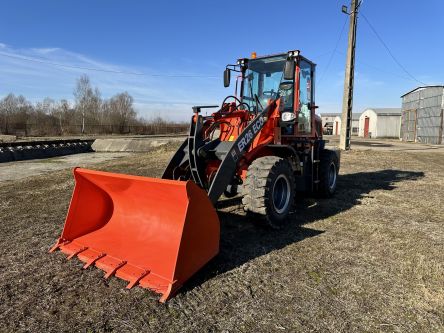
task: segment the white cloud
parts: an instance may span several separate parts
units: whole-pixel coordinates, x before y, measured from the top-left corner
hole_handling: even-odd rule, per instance
[[[57,48],[32,48],[31,50],[36,53],[37,53],[41,54],[46,55],[50,53],[55,52],[61,49]]]
[[[210,78],[179,78],[132,75],[127,73],[165,74],[158,70],[147,67],[138,67],[121,65],[94,59],[86,55],[55,47],[43,48],[16,49],[1,43],[0,45],[0,97],[9,93],[22,94],[30,100],[35,101],[42,99],[47,96],[57,99],[72,100],[76,79],[85,74],[89,76],[93,85],[99,88],[104,98],[108,98],[117,93],[126,91],[134,97],[135,106],[140,115],[148,118],[158,116],[167,117],[172,120],[188,120],[191,115],[191,106],[202,103],[218,104],[226,93],[219,80]],[[179,71],[173,74],[186,75],[197,75],[200,73],[192,73]],[[106,71],[89,70],[87,69],[96,69]]]

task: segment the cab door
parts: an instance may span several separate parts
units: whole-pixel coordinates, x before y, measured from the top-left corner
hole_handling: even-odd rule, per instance
[[[313,128],[314,106],[313,78],[314,76],[314,65],[304,59],[300,59],[298,63],[297,74],[298,82],[297,86],[298,92],[298,101],[296,101],[297,123],[296,135],[301,136],[311,136]]]

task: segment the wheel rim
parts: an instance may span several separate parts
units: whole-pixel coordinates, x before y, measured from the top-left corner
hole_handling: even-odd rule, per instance
[[[329,187],[330,191],[334,190],[334,189],[336,185],[336,180],[337,176],[336,167],[335,163],[331,163],[329,168],[328,179],[329,183]]]
[[[283,213],[287,208],[289,204],[290,198],[290,183],[288,179],[285,175],[282,174],[277,177],[273,187],[272,195],[273,203],[275,211],[279,214]]]

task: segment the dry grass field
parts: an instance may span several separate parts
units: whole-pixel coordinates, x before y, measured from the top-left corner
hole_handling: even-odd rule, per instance
[[[166,304],[157,303],[158,296],[142,288],[124,289],[126,283],[116,278],[103,281],[103,272],[95,268],[83,269],[79,260],[68,261],[62,253],[49,254],[48,249],[61,233],[73,186],[73,180],[70,170],[54,171],[42,175],[0,183],[0,332],[214,332],[444,332],[444,153],[356,150],[343,154],[337,194],[333,199],[326,200],[298,197],[294,214],[282,230],[269,230],[244,215],[238,198],[222,200],[218,208],[221,225],[221,253],[192,279],[178,295]],[[96,165],[97,169],[158,177],[175,147],[168,146],[147,154],[139,154]]]

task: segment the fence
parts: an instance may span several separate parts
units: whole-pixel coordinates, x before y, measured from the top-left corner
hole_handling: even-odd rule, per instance
[[[127,135],[131,134],[136,135],[153,135],[184,134],[187,132],[189,125],[185,123],[147,123],[149,124],[133,125],[99,125],[85,124],[83,134],[82,131],[82,125],[52,126],[44,125],[43,127],[36,124],[26,124],[25,126],[22,124],[9,124],[8,128],[0,130],[0,134],[13,135],[20,137],[33,136],[55,136],[72,135],[87,134],[91,135],[98,134],[120,134]]]

